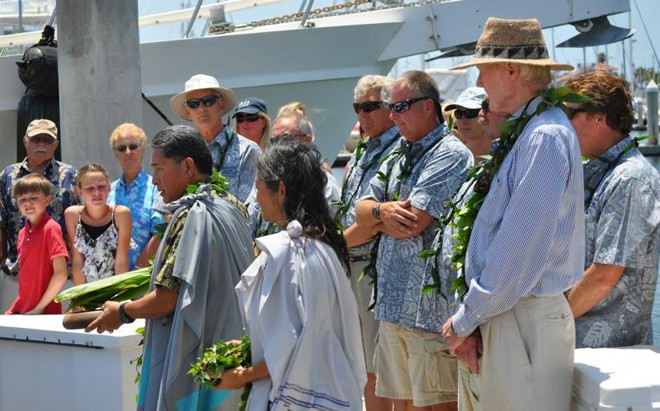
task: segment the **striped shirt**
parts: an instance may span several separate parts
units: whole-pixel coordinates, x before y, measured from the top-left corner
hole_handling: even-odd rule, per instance
[[[567,290],[582,278],[584,255],[583,177],[581,155],[575,132],[564,112],[558,108],[551,108],[532,117],[496,174],[474,224],[467,251],[465,272],[469,290],[452,321],[455,331],[462,336],[466,336],[491,318],[509,310],[524,296],[550,296]],[[533,113],[541,100],[540,96],[529,104],[528,113]],[[522,115],[522,108],[514,116]]]

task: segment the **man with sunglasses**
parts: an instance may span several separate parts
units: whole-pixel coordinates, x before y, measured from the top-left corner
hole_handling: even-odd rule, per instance
[[[373,360],[378,323],[375,319],[373,311],[368,310],[373,292],[373,285],[369,279],[359,281],[360,275],[368,263],[374,243],[374,233],[368,231],[362,234],[360,228],[355,222],[355,209],[359,199],[365,196],[369,188],[370,181],[376,174],[384,158],[394,149],[399,146],[400,135],[390,116],[390,108],[385,104],[392,90],[393,80],[379,75],[368,75],[361,78],[355,87],[353,108],[357,116],[362,134],[361,139],[353,153],[347,167],[342,190],[342,203],[339,214],[339,221],[345,229],[344,237],[350,249],[351,269],[351,283],[358,307],[364,349],[366,360],[368,381],[365,387],[365,405],[367,411],[381,410],[391,408],[390,400],[375,396],[376,377],[373,365]]]
[[[391,109],[390,117],[403,137],[399,145],[381,166],[376,177],[371,179],[369,190],[357,205],[356,218],[359,227],[370,232],[379,232],[376,259],[371,261],[375,268],[375,318],[380,321],[374,359],[376,377],[376,395],[393,400],[395,410],[455,410],[457,395],[456,375],[457,361],[447,354],[447,347],[440,334],[442,325],[449,316],[450,305],[439,292],[424,293],[425,260],[417,255],[430,247],[438,225],[438,219],[446,213],[445,204],[454,194],[463,182],[472,163],[472,156],[467,148],[454,136],[448,132],[441,115],[440,98],[436,83],[428,74],[420,71],[408,71],[395,81],[388,104]],[[450,294],[443,288],[444,295]]]
[[[447,105],[444,110],[453,110],[453,116],[455,119],[457,127],[457,136],[468,148],[472,152],[475,162],[480,162],[482,156],[488,153],[492,140],[485,134],[485,130],[478,121],[481,105],[485,95],[485,90],[480,87],[469,87],[460,94],[455,102]]]
[[[23,141],[27,154],[26,158],[22,162],[13,164],[5,168],[0,175],[0,264],[2,264],[2,273],[0,273],[0,311],[5,312],[17,294],[17,284],[16,277],[18,273],[17,252],[17,244],[18,234],[24,222],[13,194],[13,187],[20,178],[31,173],[37,173],[42,175],[54,185],[54,191],[51,203],[47,210],[49,215],[61,225],[65,241],[67,241],[66,227],[64,220],[64,210],[68,207],[78,203],[74,182],[78,171],[70,165],[61,162],[54,159],[54,153],[59,143],[57,127],[51,120],[43,119],[36,119],[29,123]]]
[[[204,139],[212,154],[213,162],[213,172],[218,171],[227,179],[229,192],[238,198],[240,202],[245,202],[252,188],[256,174],[255,161],[260,152],[259,145],[239,135],[227,124],[223,123],[223,116],[233,110],[236,104],[236,96],[232,90],[221,86],[216,78],[208,75],[198,74],[191,77],[185,84],[184,91],[169,99],[172,110],[181,118],[192,122],[197,130]]]
[[[606,72],[591,72],[571,78],[566,84],[574,91],[586,95],[591,99],[583,104],[568,103],[572,116],[571,121],[576,130],[582,154],[589,159],[584,165],[585,188],[586,256],[583,277],[567,295],[576,321],[576,348],[618,347],[653,344],[653,333],[651,319],[658,273],[660,238],[660,175],[637,148],[637,141],[629,136],[634,120],[633,106],[626,81],[620,77]]]

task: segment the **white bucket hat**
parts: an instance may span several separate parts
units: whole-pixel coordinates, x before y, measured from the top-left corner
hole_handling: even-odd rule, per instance
[[[223,116],[233,110],[236,104],[236,97],[233,91],[230,89],[220,86],[218,80],[214,77],[202,74],[198,74],[193,76],[185,82],[184,91],[176,95],[170,99],[170,105],[173,111],[181,118],[190,121],[190,117],[186,115],[185,108],[186,97],[188,93],[196,90],[205,89],[215,90],[225,102],[225,106],[221,114]]]

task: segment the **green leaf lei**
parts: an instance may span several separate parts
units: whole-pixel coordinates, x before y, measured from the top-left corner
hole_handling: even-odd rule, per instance
[[[447,202],[446,207],[448,211],[445,217],[441,218],[438,229],[440,233],[440,240],[436,248],[422,251],[418,256],[422,258],[435,258],[441,250],[442,244],[442,234],[447,224],[456,230],[451,258],[453,268],[458,271],[458,275],[452,282],[451,290],[457,294],[458,300],[462,301],[468,290],[468,285],[465,278],[464,267],[467,249],[473,227],[480,209],[489,191],[493,178],[530,120],[550,108],[557,107],[561,108],[568,116],[569,112],[564,103],[576,103],[581,104],[589,101],[588,97],[575,93],[567,86],[556,88],[548,88],[540,91],[541,101],[534,112],[528,114],[527,110],[533,99],[526,104],[520,116],[516,118],[510,118],[500,126],[501,134],[497,142],[491,146],[490,154],[483,156],[484,161],[472,167],[469,172],[466,181],[473,189],[473,193],[463,205],[464,197],[469,190],[465,190],[461,195]],[[433,284],[426,285],[423,290],[425,294],[436,290],[440,293],[440,279],[437,264],[434,260],[432,272]]]

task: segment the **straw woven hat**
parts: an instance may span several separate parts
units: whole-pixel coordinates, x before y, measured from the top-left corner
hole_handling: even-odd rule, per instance
[[[451,67],[452,70],[461,69],[479,64],[498,63],[515,63],[549,67],[552,70],[573,70],[573,65],[558,63],[549,57],[539,21],[537,19],[511,20],[490,17],[486,22],[484,29],[477,43],[474,56],[470,62]]]

